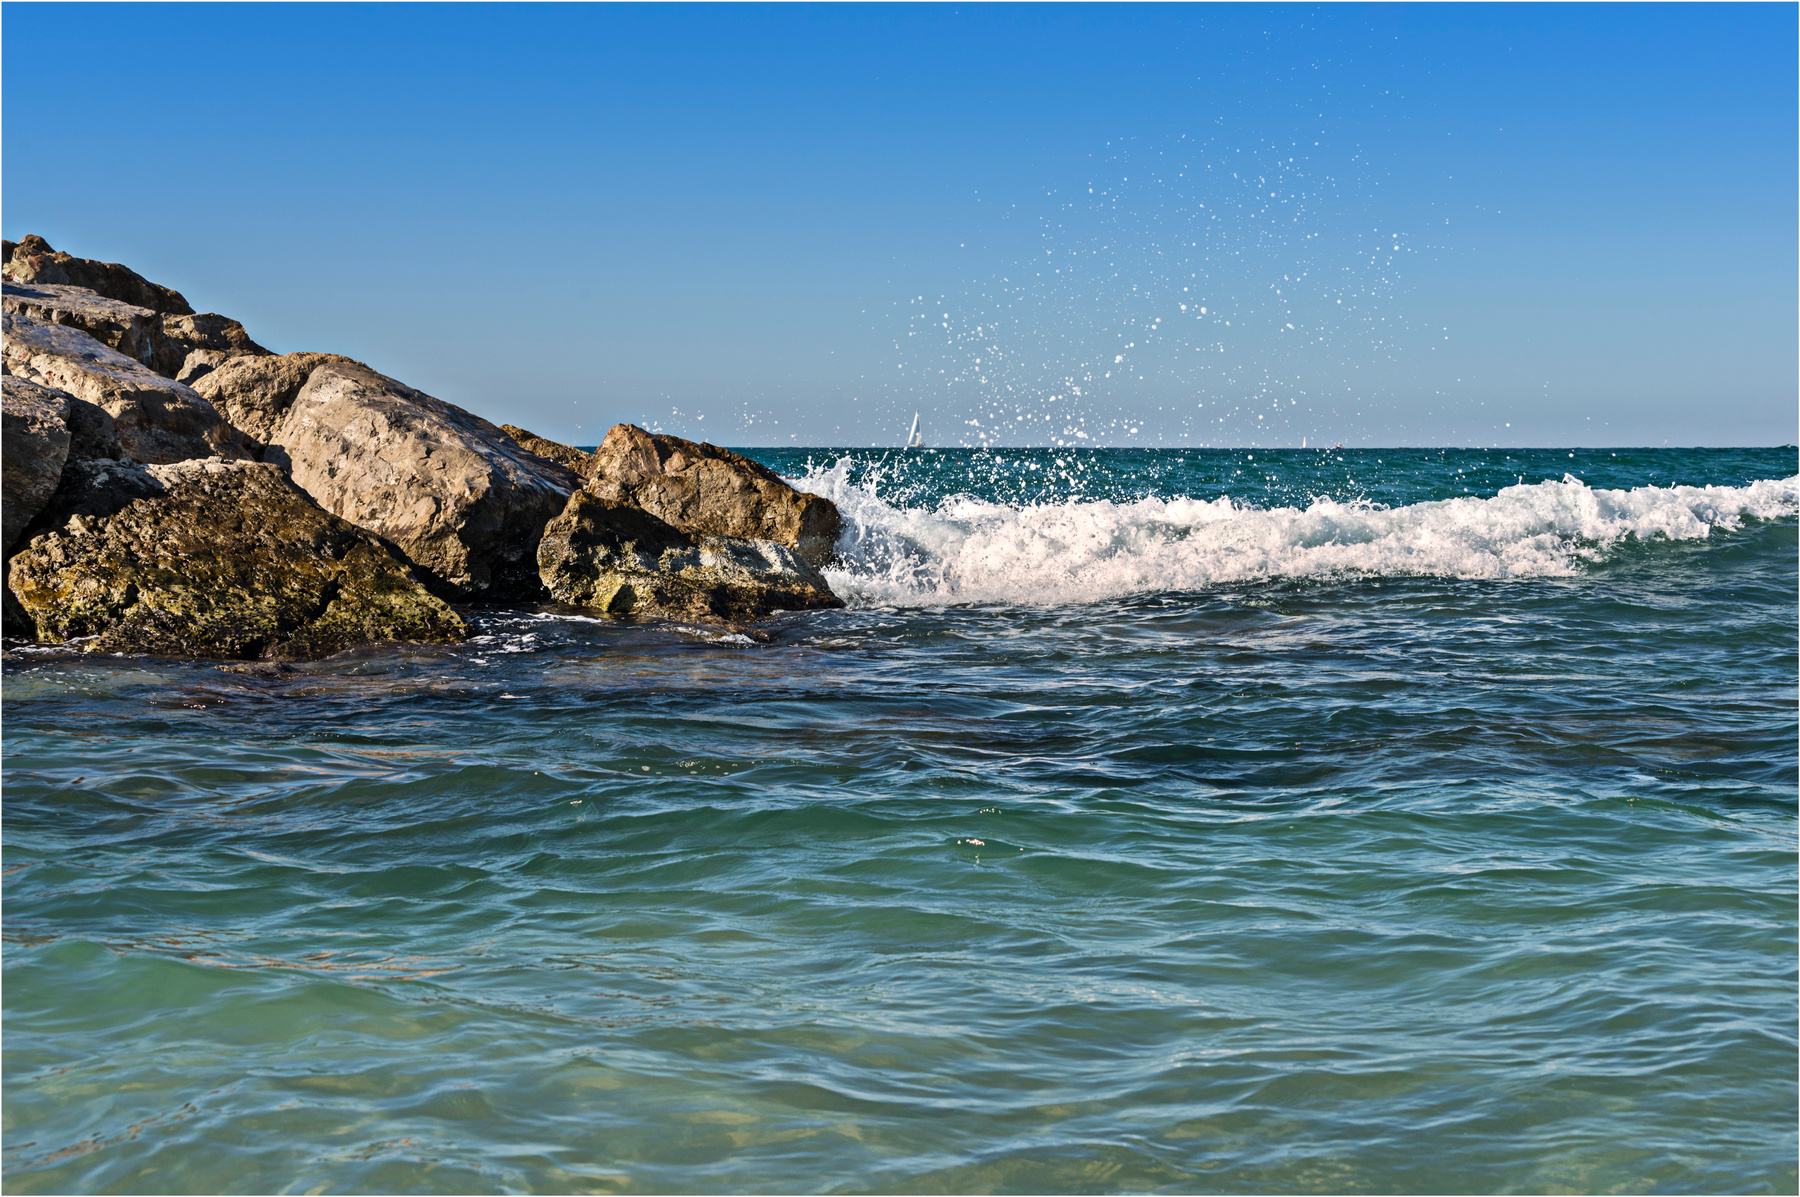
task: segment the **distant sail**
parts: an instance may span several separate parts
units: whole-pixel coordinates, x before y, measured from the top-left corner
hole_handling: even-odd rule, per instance
[[[918,411],[916,410],[906,444],[906,448],[915,448],[924,446],[920,428],[920,416]]]

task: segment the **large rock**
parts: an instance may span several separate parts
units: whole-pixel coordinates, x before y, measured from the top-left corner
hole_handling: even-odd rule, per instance
[[[62,284],[89,289],[102,296],[157,312],[178,315],[193,315],[193,309],[177,291],[152,283],[123,265],[79,258],[53,249],[41,236],[27,235],[21,242],[10,244],[0,267],[0,276],[21,283]]]
[[[116,438],[119,453],[141,462],[166,463],[215,455],[236,458],[249,458],[251,446],[240,432],[231,427],[213,406],[190,387],[163,376],[77,329],[15,312],[0,314],[4,335],[0,366],[7,373],[69,394],[94,405],[110,418],[112,427],[96,429],[95,436]]]
[[[767,467],[724,449],[671,436],[651,434],[636,426],[621,424],[610,429],[595,454],[595,466],[586,488],[598,497],[644,509],[684,532],[771,541],[791,548],[814,567],[831,559],[840,529],[840,515],[831,500],[796,490]]]
[[[84,287],[56,284],[6,282],[0,289],[3,310],[78,329],[164,376],[188,382],[235,356],[268,354],[267,350],[252,341],[239,322],[214,314],[161,315],[149,309],[106,297]]]
[[[582,491],[573,496],[564,512],[547,526],[537,549],[542,580],[555,600],[611,614],[697,620],[753,618],[778,611],[843,607],[817,572],[791,548],[770,541],[714,536],[691,536],[642,509]]]
[[[86,650],[194,657],[309,659],[376,641],[460,641],[468,627],[457,613],[422,587],[391,546],[320,509],[273,464],[216,459],[155,466],[98,461],[71,464],[42,526],[9,562],[7,587],[44,641],[82,641]]]
[[[289,466],[294,481],[326,509],[397,544],[441,593],[460,598],[507,599],[541,596],[535,550],[544,525],[562,510],[579,479],[555,464],[523,451],[495,425],[344,357],[296,353],[278,358],[237,358],[197,381],[196,386],[221,406],[238,425],[267,445],[262,458]]]
[[[10,553],[20,532],[42,511],[57,488],[68,453],[71,438],[68,425],[71,396],[12,376],[0,380],[4,410],[0,420],[0,488],[3,492],[0,519],[3,524],[4,552]]]

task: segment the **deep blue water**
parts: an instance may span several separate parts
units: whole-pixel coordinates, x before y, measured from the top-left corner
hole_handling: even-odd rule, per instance
[[[850,522],[832,578],[850,610],[777,618],[757,631],[606,623],[565,611],[477,611],[485,635],[463,647],[366,651],[284,672],[15,650],[4,672],[4,1187],[7,1192],[691,1191],[1794,1192],[1796,1140],[1796,451],[1788,450],[1213,452],[751,452],[838,500]]]

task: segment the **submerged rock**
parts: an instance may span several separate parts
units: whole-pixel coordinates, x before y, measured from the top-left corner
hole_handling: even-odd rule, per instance
[[[379,539],[320,509],[273,464],[215,459],[164,465],[95,461],[70,464],[45,516],[8,566],[8,590],[42,639],[52,642],[83,640],[86,650],[192,657],[310,659],[375,641],[460,641],[468,627],[455,611],[420,585],[405,562]]]
[[[838,608],[843,606],[814,568],[789,547],[771,541],[688,534],[645,510],[582,491],[572,497],[565,511],[547,525],[537,551],[542,579],[555,600],[620,616],[631,615],[694,620],[753,618],[777,611]]]
[[[248,459],[252,449],[245,437],[224,420],[216,409],[190,387],[161,375],[76,328],[9,311],[0,316],[5,338],[0,358],[5,373],[63,391],[100,409],[111,422],[90,428],[96,452],[110,440],[116,442],[118,452],[141,462],[166,463],[215,455]]]
[[[264,442],[263,459],[287,466],[295,483],[329,511],[395,543],[443,594],[461,598],[508,599],[541,596],[535,550],[544,525],[561,511],[579,480],[563,467],[522,450],[494,424],[343,357],[319,354],[235,358],[196,382],[199,392],[214,399],[244,431]]]
[[[123,265],[79,258],[54,249],[39,235],[27,235],[19,242],[10,245],[0,266],[0,276],[21,283],[60,284],[89,289],[99,295],[160,313],[191,316],[194,310],[180,293],[150,282]]]
[[[796,490],[772,470],[738,454],[707,444],[648,432],[636,426],[621,424],[610,429],[597,451],[587,486],[589,493],[615,503],[637,506],[685,532],[770,541],[792,549],[811,566],[821,566],[831,559],[841,525],[837,508],[829,499]]]
[[[0,421],[0,482],[3,486],[0,520],[3,524],[4,551],[10,553],[19,534],[45,507],[58,485],[70,447],[69,415],[71,396],[13,376],[0,380],[3,397],[3,417]]]

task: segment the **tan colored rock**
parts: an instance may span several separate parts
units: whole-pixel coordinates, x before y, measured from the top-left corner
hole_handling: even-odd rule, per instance
[[[68,419],[72,398],[66,393],[13,377],[0,380],[4,414],[0,414],[0,522],[3,526],[4,552],[10,553],[20,533],[42,511],[57,488],[69,450],[70,438]]]
[[[0,366],[4,372],[69,394],[96,406],[112,420],[111,430],[97,429],[96,436],[114,435],[121,453],[141,462],[166,463],[214,455],[236,458],[251,457],[249,442],[203,398],[188,386],[162,376],[77,329],[8,311],[0,316]]]
[[[184,382],[231,358],[244,355],[263,355],[269,352],[251,340],[239,322],[215,314],[161,315],[149,309],[106,297],[86,288],[59,284],[8,282],[0,288],[0,309],[75,328],[157,372]]]
[[[841,525],[836,505],[826,498],[798,491],[773,471],[738,454],[707,444],[649,432],[623,423],[610,429],[595,454],[594,473],[585,486],[591,493],[613,502],[638,506],[685,532],[770,541],[792,548],[812,566],[821,566],[832,558]]]
[[[13,247],[0,267],[0,276],[21,283],[61,284],[90,289],[102,296],[162,313],[191,316],[193,309],[178,292],[152,283],[123,265],[80,258],[55,250],[39,236],[28,235]]]
[[[346,358],[319,354],[293,354],[280,357],[234,359],[197,381],[198,390],[214,399],[240,428],[267,444],[262,457],[288,465],[295,482],[328,510],[397,544],[441,592],[458,597],[502,599],[542,595],[535,556],[543,525],[560,512],[580,480],[563,468],[522,450],[495,425]]]
[[[55,643],[83,639],[86,650],[193,657],[308,659],[371,643],[399,640],[440,642],[464,639],[468,625],[455,611],[420,585],[405,562],[381,540],[321,510],[273,464],[214,459],[148,467],[118,461],[73,464],[53,504],[54,526],[33,536],[11,559],[7,577],[9,590],[41,639]]]
[[[534,454],[563,466],[585,481],[592,478],[598,467],[598,460],[595,454],[539,436],[512,424],[501,424],[500,428],[510,436],[523,448]]]
[[[764,616],[780,610],[815,610],[844,606],[814,569],[791,548],[770,541],[687,534],[640,508],[581,491],[572,496],[566,509],[546,527],[537,551],[541,577],[555,600],[615,615],[693,620],[734,620]]]

